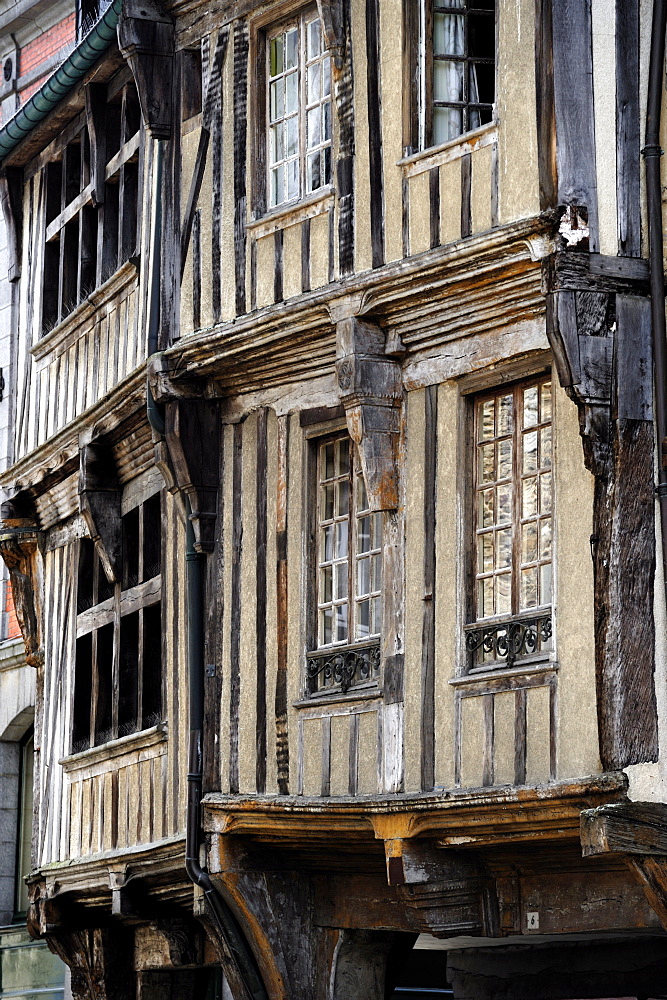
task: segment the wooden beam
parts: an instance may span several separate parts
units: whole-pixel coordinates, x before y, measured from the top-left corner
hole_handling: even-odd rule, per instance
[[[174,74],[174,24],[172,18],[165,14],[157,0],[125,0],[118,26],[119,47],[123,55],[129,62],[136,84],[144,122],[154,139],[170,139],[172,131],[172,114]]]
[[[0,174],[0,200],[7,233],[8,259],[8,280],[12,282],[17,281],[21,275],[21,258],[23,215],[23,172],[20,168],[6,167]]]
[[[617,802],[582,811],[581,818],[581,833],[582,853],[584,857],[608,853],[667,856],[667,804],[646,802]]]

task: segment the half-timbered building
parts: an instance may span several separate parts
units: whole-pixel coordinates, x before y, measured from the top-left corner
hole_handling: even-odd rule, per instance
[[[667,707],[662,506],[667,504],[667,437],[660,147],[666,5],[629,0],[115,0],[94,10],[77,46],[0,132],[3,206],[11,243],[10,280],[15,284],[12,447],[0,548],[10,572],[29,665],[36,670],[35,816],[28,926],[69,964],[75,998],[231,996],[236,1000],[380,1000],[422,987],[464,999],[659,996],[667,975]]]

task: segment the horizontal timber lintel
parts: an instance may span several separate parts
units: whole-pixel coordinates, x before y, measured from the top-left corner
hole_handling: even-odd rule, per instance
[[[234,796],[212,793],[203,799],[205,828],[210,833],[248,835],[261,839],[295,841],[335,835],[357,840],[427,837],[443,841],[456,836],[456,844],[477,845],[539,839],[579,841],[580,812],[603,803],[625,799],[628,778],[620,772],[610,772],[573,781],[562,781],[537,786],[442,790],[426,794],[403,794],[373,798],[321,798],[298,796]]]

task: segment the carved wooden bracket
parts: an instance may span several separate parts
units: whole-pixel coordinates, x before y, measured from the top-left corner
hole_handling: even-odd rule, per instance
[[[106,575],[110,582],[120,581],[122,556],[121,505],[121,490],[112,449],[110,445],[101,441],[94,441],[82,446],[80,451],[79,496],[79,508],[96,548]]]
[[[7,234],[8,258],[8,280],[12,282],[17,281],[21,275],[22,222],[23,218],[23,171],[19,168],[8,167],[0,172],[0,198]]]
[[[157,0],[124,0],[122,11],[118,26],[119,46],[123,55],[128,61],[135,80],[144,121],[152,137],[156,139],[170,139],[172,126],[172,100],[174,45],[175,34],[173,21],[162,9]]]
[[[219,403],[215,401],[194,399],[168,402],[165,407],[165,438],[171,472],[177,488],[186,495],[189,501],[195,538],[195,549],[199,552],[212,552],[214,547],[220,468],[220,416]]]
[[[623,855],[627,865],[642,887],[647,900],[667,931],[667,804],[646,802],[618,802],[583,811],[581,815],[581,833],[582,853],[585,857],[608,853]]]
[[[43,648],[41,630],[41,573],[38,522],[31,501],[21,493],[13,499],[2,504],[2,523],[5,533],[0,532],[0,555],[8,568],[17,618],[24,642],[26,663],[34,667],[43,666]]]
[[[358,447],[371,509],[375,511],[393,510],[399,506],[398,450],[400,431],[400,410],[402,402],[402,376],[400,364],[385,354],[385,334],[379,326],[348,316],[337,322],[337,354],[336,369],[340,401],[344,406],[350,436]]]

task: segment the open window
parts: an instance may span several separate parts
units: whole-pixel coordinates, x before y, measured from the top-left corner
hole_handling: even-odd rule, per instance
[[[494,116],[496,45],[495,0],[404,0],[405,33],[408,40],[408,57],[405,69],[406,132],[404,143],[409,153],[439,145],[491,122]]]
[[[137,251],[137,205],[139,185],[138,168],[141,116],[136,87],[130,82],[116,88],[112,81],[101,95],[97,88],[90,100],[90,112],[52,144],[51,153],[42,169],[45,237],[42,294],[42,334],[47,333],[64,319]]]
[[[122,581],[109,583],[93,543],[88,538],[80,541],[77,602],[77,629],[72,752],[77,752],[153,727],[162,721],[162,660],[161,575],[161,502],[159,492],[126,513],[122,520]]]

